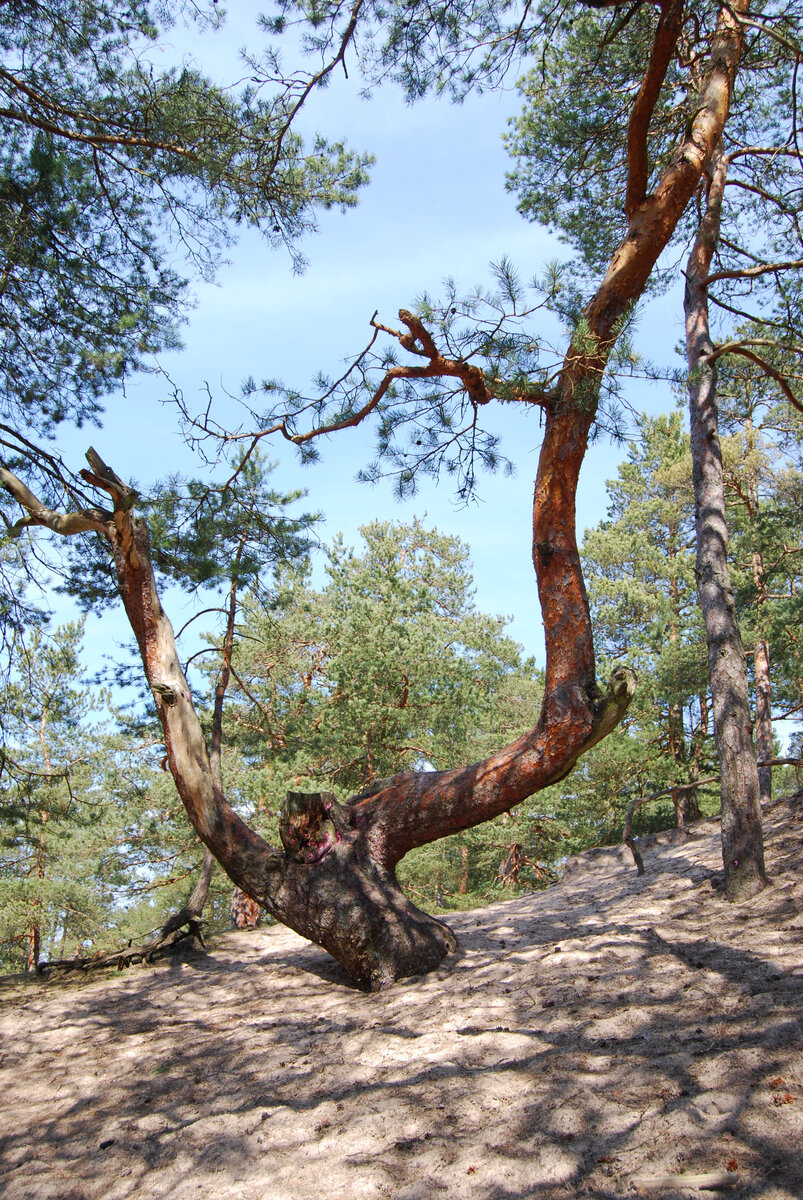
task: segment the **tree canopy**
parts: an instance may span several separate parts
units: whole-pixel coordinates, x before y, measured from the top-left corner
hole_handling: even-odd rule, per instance
[[[0,7],[0,130],[4,144],[0,164],[0,245],[4,256],[0,292],[0,414],[5,452],[24,453],[25,437],[52,433],[61,422],[97,421],[104,397],[133,371],[148,365],[154,351],[178,345],[179,328],[191,301],[188,278],[211,273],[239,223],[257,226],[271,245],[292,247],[299,234],[313,226],[317,207],[352,206],[366,177],[367,158],[320,139],[308,150],[290,125],[302,94],[299,78],[286,84],[270,75],[268,64],[253,64],[247,86],[221,87],[190,63],[168,67],[151,51],[159,36],[151,7],[142,0],[50,0],[34,3],[9,0]],[[189,4],[158,9],[162,24],[183,16],[205,22],[214,40],[214,21]]]

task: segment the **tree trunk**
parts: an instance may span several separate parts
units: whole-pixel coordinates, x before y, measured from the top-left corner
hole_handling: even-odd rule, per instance
[[[468,890],[469,860],[469,849],[467,845],[461,845],[461,871],[459,887],[459,894],[463,895],[467,894]]]
[[[262,910],[259,904],[248,896],[239,887],[235,887],[231,895],[229,915],[230,924],[238,930],[258,928],[261,920]]]
[[[685,303],[691,437],[697,533],[697,590],[705,624],[715,737],[721,772],[722,843],[727,895],[730,900],[743,900],[757,893],[766,884],[760,811],[758,773],[753,745],[745,659],[738,627],[727,562],[728,536],[716,400],[716,368],[710,357],[714,349],[710,338],[706,282],[718,237],[719,217],[728,166],[720,144],[710,159],[711,180],[706,208],[688,264]]]
[[[768,643],[762,638],[755,643],[754,652],[755,686],[755,718],[756,752],[759,762],[770,760],[773,756],[773,743],[771,697],[770,663]],[[760,802],[762,806],[770,804],[772,792],[772,769],[768,766],[760,766],[758,772]]]
[[[39,970],[41,941],[41,933],[39,924],[35,921],[30,925],[27,943],[26,972],[35,972]]]
[[[152,951],[159,949],[169,938],[175,932],[186,925],[191,935],[204,947],[204,940],[202,932],[202,914],[207,901],[216,861],[209,849],[205,847],[200,873],[192,892],[187,902],[180,911],[170,917],[160,931],[156,940],[152,945]]]
[[[675,809],[677,828],[682,828],[698,820],[700,816],[697,794],[698,790],[697,785],[692,782],[691,786],[676,785],[669,789]]]
[[[773,756],[772,711],[772,696],[769,646],[761,631],[764,606],[767,600],[767,580],[762,551],[757,546],[752,553],[752,570],[755,593],[754,604],[756,612],[756,623],[758,631],[754,647],[755,699],[755,728],[756,752],[759,762],[770,760]],[[746,501],[751,533],[755,533],[759,518],[760,503],[759,473],[757,468],[751,466],[747,473]],[[772,769],[766,766],[758,768],[760,799],[762,806],[769,804],[772,790]],[[745,426],[746,449],[748,461],[752,460],[756,450],[756,441],[752,411],[748,410]]]
[[[500,865],[497,874],[497,881],[504,886],[513,888],[517,885],[521,869],[525,861],[523,846],[519,843],[514,843]]]

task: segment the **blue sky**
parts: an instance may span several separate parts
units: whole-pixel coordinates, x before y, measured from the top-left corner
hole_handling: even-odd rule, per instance
[[[334,374],[343,360],[366,344],[374,310],[385,324],[397,325],[396,313],[426,290],[437,295],[443,278],[450,275],[466,288],[490,282],[489,263],[507,255],[526,280],[562,249],[545,231],[522,220],[503,184],[509,161],[501,141],[508,117],[520,107],[514,88],[453,105],[443,98],[408,107],[394,88],[377,89],[370,101],[360,99],[360,81],[338,75],[332,86],[309,103],[302,129],[348,140],[350,146],[377,155],[371,181],[356,211],[322,214],[318,233],[301,244],[310,264],[303,275],[293,276],[287,255],[271,250],[253,231],[245,232],[213,284],[195,283],[196,306],[184,331],[184,351],[163,356],[161,364],[191,404],[204,405],[208,384],[220,422],[238,422],[233,396],[246,376],[274,377],[303,388],[318,369]],[[265,446],[267,456],[279,460],[274,480],[279,487],[308,489],[308,506],[325,513],[324,538],[342,531],[348,543],[358,544],[358,526],[373,518],[404,520],[425,515],[433,525],[459,536],[471,546],[479,608],[513,617],[509,632],[541,659],[543,642],[530,553],[531,498],[539,445],[537,412],[519,414],[504,410],[504,450],[517,466],[514,478],[485,477],[476,505],[457,506],[446,480],[439,488],[426,481],[416,499],[398,505],[388,481],[369,488],[353,480],[371,453],[371,430],[345,431],[321,447],[323,462],[301,469],[284,442]],[[165,381],[158,376],[141,376],[108,402],[105,429],[72,432],[59,440],[66,461],[76,468],[89,441],[119,473],[146,483],[172,470],[198,471],[183,445]],[[194,53],[205,69],[225,80],[238,76],[237,48],[255,42],[252,21],[260,6],[243,2],[223,32],[200,39],[191,31],[173,29],[162,55],[178,58]],[[606,515],[605,480],[613,476],[625,449],[601,440],[589,453],[578,494],[579,532]],[[647,355],[667,362],[682,334],[681,307],[676,294],[652,303],[640,322],[640,341]],[[123,618],[90,620],[92,653],[113,653],[115,643],[127,637]],[[675,403],[668,389],[645,384],[629,392],[634,407],[655,413]],[[186,602],[173,592],[164,603],[176,627],[187,618]]]

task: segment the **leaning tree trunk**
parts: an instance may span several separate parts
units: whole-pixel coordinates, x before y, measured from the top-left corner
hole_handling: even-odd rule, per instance
[[[219,772],[213,769],[176,648],[172,628],[161,606],[152,570],[147,525],[131,512],[137,496],[90,450],[86,481],[112,495],[114,510],[88,509],[65,515],[48,510],[13,474],[0,467],[0,479],[28,512],[23,524],[41,524],[65,534],[95,529],[111,543],[121,597],[137,640],[164,734],[167,760],[178,791],[198,835],[236,884],[280,921],[327,949],[362,987],[373,990],[436,967],[457,944],[447,925],[417,908],[402,892],[395,877],[396,864],[411,849],[493,818],[569,772],[583,752],[607,735],[625,712],[635,688],[632,671],[618,669],[603,694],[595,682],[591,632],[574,531],[574,493],[590,419],[588,411],[572,406],[549,416],[543,458],[555,473],[558,493],[550,507],[548,480],[539,478],[534,521],[536,572],[548,618],[547,689],[537,727],[483,762],[450,771],[400,774],[342,805],[329,795],[289,793],[280,822],[282,850],[269,845],[237,816],[222,794]]]
[[[650,122],[683,28],[686,10],[682,0],[662,0],[652,49],[632,111],[627,146],[626,233],[576,331],[556,384],[547,391],[516,393],[518,401],[542,406],[545,419],[533,504],[533,559],[546,640],[545,696],[537,725],[513,743],[478,764],[447,771],[399,774],[341,805],[328,795],[289,794],[280,822],[282,850],[268,845],[234,813],[216,779],[173,640],[173,631],[157,596],[145,522],[132,515],[136,496],[92,451],[83,479],[112,497],[113,511],[90,507],[67,515],[48,510],[14,474],[0,467],[0,480],[28,514],[15,526],[43,525],[62,535],[95,529],[111,543],[120,594],[137,640],[164,734],[168,765],[193,826],[234,882],[279,920],[328,950],[363,987],[374,989],[437,966],[457,943],[448,927],[412,904],[396,882],[395,868],[407,851],[498,816],[543,788],[564,779],[582,754],[616,727],[631,700],[636,680],[628,668],[617,668],[604,691],[597,685],[589,610],[576,539],[575,510],[578,479],[595,416],[603,373],[619,332],[697,188],[704,167],[721,137],[743,42],[739,0],[722,9],[696,109],[674,155],[653,183],[648,158]],[[441,355],[433,337],[414,314],[400,310],[406,333],[373,326],[396,337],[418,365],[391,367],[364,408],[303,433],[290,433],[281,422],[276,426],[295,444],[355,425],[373,412],[386,392],[399,379],[457,378],[471,406],[485,405],[498,395],[498,381],[475,364]]]
[[[706,634],[715,737],[721,772],[722,847],[727,897],[732,900],[746,899],[762,889],[766,882],[764,862],[758,773],[752,735],[746,664],[737,621],[727,562],[728,535],[716,396],[716,369],[710,336],[706,282],[718,237],[720,213],[728,163],[719,144],[710,159],[711,178],[707,205],[688,264],[685,303],[691,437],[697,533],[697,588]]]

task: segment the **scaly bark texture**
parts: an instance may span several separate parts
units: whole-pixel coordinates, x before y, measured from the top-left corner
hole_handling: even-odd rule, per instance
[[[689,397],[697,537],[697,587],[705,625],[715,736],[721,772],[722,843],[727,895],[730,900],[747,899],[766,886],[758,776],[752,733],[746,668],[727,563],[728,534],[716,398],[716,368],[709,328],[707,282],[719,232],[719,220],[728,164],[719,144],[710,158],[710,183],[706,209],[689,259],[685,297],[687,359],[689,370]]]

